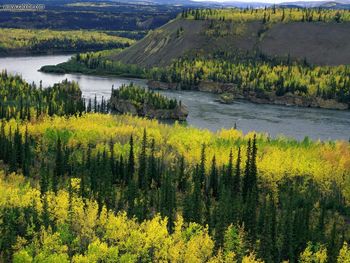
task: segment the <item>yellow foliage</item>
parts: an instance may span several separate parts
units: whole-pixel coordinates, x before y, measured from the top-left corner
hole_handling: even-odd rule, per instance
[[[242,259],[242,263],[261,263],[264,261],[262,261],[258,259],[257,260],[255,256],[252,252],[250,255],[246,256]]]
[[[338,263],[350,263],[350,248],[346,242],[344,242],[343,246],[340,251],[337,260]]]
[[[312,249],[312,245],[310,243],[302,253],[301,253],[299,262],[300,261],[302,263],[323,263],[327,262],[327,249],[321,246],[317,251],[313,251]]]
[[[233,161],[237,159],[237,148],[241,145],[242,153],[242,165],[245,161],[247,139],[252,138],[255,133],[251,132],[245,135],[241,131],[233,130],[222,130],[215,133],[190,127],[185,127],[179,124],[171,125],[161,124],[154,120],[148,120],[127,115],[118,116],[98,114],[86,114],[81,117],[63,117],[45,118],[41,121],[36,123],[28,123],[28,133],[42,141],[42,147],[53,144],[59,134],[63,137],[69,146],[81,145],[86,148],[89,143],[97,145],[97,149],[105,149],[105,141],[113,140],[115,156],[120,154],[127,155],[129,148],[128,144],[131,133],[134,137],[136,154],[139,152],[144,128],[147,128],[148,140],[155,139],[156,145],[156,155],[164,157],[165,161],[172,161],[176,156],[183,155],[187,163],[192,164],[199,162],[200,158],[202,145],[206,145],[206,167],[209,168],[212,157],[215,153],[218,166],[227,164],[230,150],[233,149]],[[315,180],[327,191],[333,180],[340,186],[347,200],[350,198],[350,147],[348,142],[341,141],[333,142],[298,142],[294,140],[284,138],[270,139],[266,134],[258,134],[258,154],[257,163],[260,176],[273,185],[283,178],[294,176],[309,176]],[[8,132],[11,126],[13,131],[19,124],[12,119],[6,126],[6,132]],[[25,132],[26,125],[24,122],[20,127],[21,133]],[[67,197],[62,196],[64,205]]]

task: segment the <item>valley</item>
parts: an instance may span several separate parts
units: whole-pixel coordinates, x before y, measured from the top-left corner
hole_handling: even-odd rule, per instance
[[[348,64],[350,60],[348,49],[349,11],[319,11],[291,9],[276,9],[243,11],[233,9],[228,11],[217,10],[185,11],[174,20],[149,34],[144,38],[125,50],[79,54],[67,62],[59,65],[44,66],[42,70],[46,72],[61,73],[77,72],[88,74],[106,74],[142,78],[169,83],[166,87],[185,90],[204,90],[215,93],[229,92],[238,98],[244,98],[255,102],[310,107],[348,110],[350,99],[350,85]]]
[[[43,9],[9,10],[1,6],[7,0],[0,0],[0,262],[29,263],[93,263],[122,262],[139,263],[162,262],[197,263],[348,263],[350,258],[350,30],[350,12],[348,0],[341,3],[319,2],[260,3],[250,2],[207,2],[184,0],[109,1],[43,0],[28,0],[29,4],[44,4]],[[22,0],[12,0],[15,5]]]
[[[273,137],[281,135],[302,140],[307,136],[315,140],[348,140],[350,132],[350,112],[320,109],[289,107],[274,105],[255,104],[242,100],[236,100],[232,105],[224,105],[216,101],[219,95],[211,93],[195,91],[169,90],[156,90],[168,97],[180,100],[188,107],[189,113],[187,120],[188,125],[204,129],[208,129],[214,132],[224,129],[229,129],[236,126],[245,133],[253,130],[268,134]],[[133,83],[140,86],[147,87],[147,81],[142,79],[108,76],[100,76],[77,74],[64,74],[66,75],[44,73],[38,71],[43,65],[64,63],[72,56],[69,55],[56,55],[52,56],[16,57],[16,61],[12,58],[0,58],[0,65],[5,65],[9,73],[22,75],[24,79],[30,83],[34,82],[40,86],[40,79],[44,88],[66,79],[77,82],[81,88],[83,96],[87,99],[93,99],[96,95],[99,102],[103,96],[106,99],[110,97],[112,86],[117,89],[120,85]]]

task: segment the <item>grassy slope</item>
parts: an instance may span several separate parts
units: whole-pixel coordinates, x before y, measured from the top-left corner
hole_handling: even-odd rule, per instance
[[[266,31],[259,38],[259,31],[263,31],[264,26],[260,21],[252,22],[245,22],[215,21],[214,28],[210,29],[210,22],[203,20],[191,20],[177,19],[150,33],[143,39],[121,53],[110,57],[128,64],[135,64],[148,67],[169,65],[170,61],[187,53],[200,52],[206,54],[218,50],[231,51],[235,49],[246,51],[252,51],[259,47],[265,54],[272,56],[287,56],[289,52],[292,58],[302,59],[306,58],[310,63],[324,65],[329,65],[350,64],[350,22],[344,22],[339,24],[331,22],[327,23],[320,22],[306,23],[299,22],[281,23],[270,24]],[[177,31],[183,27],[183,32],[178,36]]]

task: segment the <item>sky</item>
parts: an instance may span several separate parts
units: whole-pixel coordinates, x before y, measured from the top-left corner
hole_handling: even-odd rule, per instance
[[[323,0],[195,0],[193,1],[210,2],[235,2],[233,1],[240,2],[252,2],[269,3],[273,3],[290,2],[306,2],[304,1],[311,2],[318,2]]]

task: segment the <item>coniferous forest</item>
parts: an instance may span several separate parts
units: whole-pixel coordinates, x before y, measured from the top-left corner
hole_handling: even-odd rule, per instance
[[[0,176],[0,255],[3,262],[264,262],[346,262],[350,259],[349,197],[350,146],[348,142],[315,142],[306,138],[301,142],[284,138],[271,138],[266,135],[252,132],[245,135],[234,129],[214,133],[176,124],[172,126],[132,116],[108,114],[108,102],[84,101],[77,83],[65,81],[47,89],[28,84],[19,77],[2,72],[0,85],[1,103],[0,148],[1,171]],[[143,94],[139,91],[132,93],[132,89],[127,95],[134,98]],[[125,87],[120,92],[121,97],[127,93]]]
[[[337,66],[321,66],[309,65],[307,61],[293,61],[289,58],[267,58],[263,54],[257,53],[248,57],[238,53],[227,53],[217,53],[212,56],[197,55],[194,57],[186,57],[174,60],[170,66],[166,67],[154,67],[150,69],[141,68],[134,65],[126,65],[118,61],[112,61],[100,53],[92,53],[80,54],[72,58],[69,62],[58,65],[53,68],[52,72],[79,72],[91,74],[113,74],[123,76],[130,76],[150,79],[170,83],[178,83],[182,90],[196,90],[202,81],[209,81],[221,83],[231,83],[235,85],[237,92],[241,92],[254,91],[262,94],[272,92],[278,96],[282,96],[289,93],[307,97],[307,96],[316,97],[324,99],[334,99],[340,102],[349,104],[350,100],[350,91],[349,66],[345,65]],[[50,72],[51,66],[43,66],[44,72]]]
[[[67,79],[47,87],[42,82],[28,83],[25,78],[3,70],[0,74],[0,262],[31,263],[132,263],[155,262],[200,263],[350,263],[350,140],[313,140],[306,136],[301,140],[252,131],[244,133],[236,128],[219,129],[218,115],[214,116],[215,131],[192,127],[190,123],[165,121],[136,116],[157,116],[142,114],[142,110],[178,112],[188,115],[187,108],[182,102],[186,94],[178,90],[207,91],[236,99],[263,98],[277,98],[293,97],[311,107],[348,109],[350,105],[350,66],[340,62],[311,63],[307,58],[263,52],[262,40],[269,37],[273,39],[276,26],[290,25],[309,26],[306,30],[345,32],[350,21],[350,10],[327,7],[339,4],[331,3],[322,8],[300,8],[292,3],[286,7],[232,8],[196,8],[200,3],[163,4],[171,1],[50,1],[44,0],[48,8],[41,10],[0,10],[0,55],[32,54],[62,52],[76,52],[70,60],[56,65],[41,66],[40,72],[61,74],[76,73],[104,76],[97,81],[90,76],[97,94],[105,92],[98,84],[108,82],[111,75],[147,79],[150,88],[171,89],[181,95],[174,99],[131,83],[111,88],[111,98],[85,97],[78,83]],[[197,111],[206,118],[204,107],[239,115],[240,108],[226,108],[211,97],[205,101]],[[274,105],[269,110],[278,116],[267,118],[264,123],[275,122],[285,116],[283,110]],[[336,111],[320,111],[316,117],[333,124],[329,118],[340,118]],[[307,113],[312,123],[314,114],[302,109],[290,118]],[[251,120],[257,129],[261,120],[250,115]],[[340,49],[336,49],[328,48],[342,53],[343,43],[337,43]],[[318,33],[320,43],[328,36]],[[328,133],[340,128],[329,126]],[[123,112],[115,105],[122,102]],[[317,50],[320,57],[328,52]],[[79,81],[85,77],[81,75],[74,79]],[[116,114],[127,111],[134,114]]]

